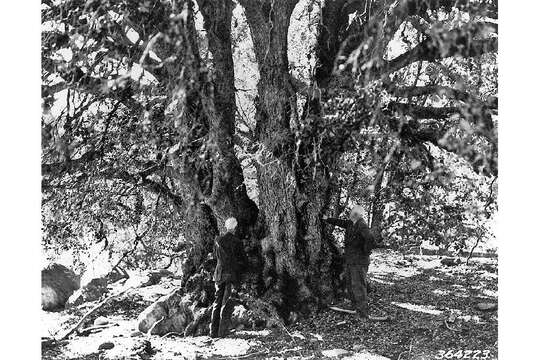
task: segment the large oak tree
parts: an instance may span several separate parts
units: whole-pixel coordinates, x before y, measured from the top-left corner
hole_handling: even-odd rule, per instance
[[[478,176],[490,179],[497,175],[496,90],[497,5],[495,1],[395,0],[340,0],[315,2],[292,0],[232,0],[125,1],[66,1],[43,1],[42,63],[44,116],[42,120],[44,213],[47,239],[75,237],[73,223],[85,229],[95,227],[98,242],[103,236],[103,222],[115,227],[141,226],[141,216],[158,218],[147,236],[171,238],[170,229],[183,234],[185,255],[183,273],[186,283],[200,276],[213,240],[227,217],[236,216],[251,261],[253,290],[283,311],[309,309],[333,300],[340,286],[340,250],[332,229],[321,221],[322,215],[339,215],[356,189],[367,190],[372,228],[381,239],[389,200],[383,190],[403,192],[406,177],[431,174],[431,184],[437,176],[434,155],[437,151],[464,159]],[[258,76],[254,102],[253,131],[238,131],[238,107],[232,27],[241,21],[248,27]],[[299,10],[314,41],[307,46],[306,62],[313,66],[304,79],[292,74],[290,55],[292,14]],[[250,153],[256,171],[257,199],[249,198],[240,153]],[[365,177],[360,163],[369,165],[374,176]],[[243,16],[232,14],[237,6]]]

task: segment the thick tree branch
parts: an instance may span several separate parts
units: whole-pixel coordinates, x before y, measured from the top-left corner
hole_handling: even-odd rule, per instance
[[[436,107],[424,106],[413,104],[397,102],[390,102],[387,107],[387,114],[397,113],[410,116],[415,119],[435,119],[440,120],[449,118],[452,115],[458,115],[464,118],[470,123],[476,126],[476,132],[484,137],[492,144],[496,143],[495,128],[492,118],[492,109],[482,105],[475,107],[475,111],[470,111],[470,108],[466,106],[461,107],[457,106]]]
[[[341,44],[339,53],[336,58],[336,69],[342,69],[339,65],[344,63],[349,64],[366,63],[371,59],[381,59],[381,51],[386,48],[389,41],[393,38],[395,33],[407,18],[414,16],[426,17],[429,11],[436,11],[442,9],[446,11],[450,11],[455,8],[482,16],[496,17],[492,10],[496,9],[496,5],[489,2],[472,3],[468,0],[401,0],[389,11],[384,3],[377,9],[373,11],[373,15],[368,22],[359,27],[350,27],[349,33]],[[399,69],[415,61],[422,60],[423,55],[428,57],[424,60],[429,60],[431,46],[415,55],[419,58],[408,62],[401,59],[399,61],[387,62],[381,67],[371,68],[373,78]],[[487,21],[474,24],[467,30],[474,33],[478,28],[496,30],[493,23]],[[479,49],[474,49],[484,42],[489,43],[489,41],[479,41],[461,56],[469,57],[478,56],[474,53],[484,53]],[[449,34],[450,38],[442,42],[455,41],[460,49],[459,41],[463,42],[463,38],[454,40],[454,34]],[[491,40],[490,46],[492,52],[496,49],[496,41]],[[455,55],[455,50],[452,54],[442,54],[442,58]],[[474,36],[467,32],[470,38],[469,43]],[[493,42],[495,42],[495,49],[493,50]],[[441,58],[440,55],[434,58]]]
[[[493,38],[478,40],[473,40],[470,34],[455,32],[449,32],[448,36],[453,37],[453,41],[444,42],[450,47],[443,50],[439,47],[438,42],[431,38],[425,40],[410,50],[387,62],[381,66],[379,71],[375,71],[379,75],[388,74],[396,71],[418,61],[426,61],[433,62],[433,61],[457,55],[464,57],[476,57],[491,52],[496,52],[498,48],[498,42],[497,38]]]
[[[88,151],[80,157],[76,159],[69,159],[68,161],[64,161],[53,163],[42,163],[41,168],[42,175],[49,176],[57,176],[63,173],[72,173],[76,172],[80,170],[87,164],[101,157],[101,153],[97,151]]]
[[[417,119],[444,119],[448,118],[451,114],[459,114],[460,112],[459,108],[454,106],[444,107],[437,107],[423,106],[412,104],[403,103],[397,102],[390,102],[388,106],[388,110],[396,112],[403,114],[409,115]]]
[[[136,173],[134,174],[124,170],[120,169],[108,169],[100,173],[100,175],[110,179],[118,179],[131,184],[142,187],[156,194],[161,194],[168,198],[179,209],[183,208],[183,201],[182,197],[174,193],[165,185],[141,175],[141,173]]]
[[[63,90],[70,89],[78,92],[92,95],[99,99],[108,98],[119,101],[131,111],[144,111],[143,105],[132,97],[133,93],[133,87],[138,85],[128,77],[124,76],[119,76],[111,80],[100,79],[94,77],[84,76],[80,78],[62,82],[52,85],[42,85],[42,98],[58,93]],[[109,86],[112,82],[118,84],[118,86]]]
[[[235,117],[236,111],[235,80],[231,38],[231,25],[233,4],[232,0],[218,0],[212,1],[198,0],[199,8],[203,16],[208,38],[208,47],[212,55],[213,68],[212,91],[199,91],[205,111],[209,118],[209,132],[210,142],[213,146],[213,157],[212,168],[213,176],[211,196],[208,201],[219,220],[224,222],[227,217],[234,216],[239,222],[241,229],[254,223],[257,217],[257,208],[255,204],[247,195],[241,165],[234,151]]]
[[[491,152],[487,153],[480,153],[472,147],[467,147],[465,150],[458,146],[453,145],[444,140],[446,135],[450,128],[449,126],[442,126],[436,123],[426,124],[421,124],[416,121],[411,121],[407,123],[400,124],[398,120],[394,118],[389,118],[389,124],[392,129],[399,132],[399,136],[404,140],[410,144],[430,143],[445,151],[455,154],[463,158],[469,162],[475,172],[487,175],[496,175],[498,171],[496,160],[496,154]]]
[[[238,0],[244,9],[246,18],[249,24],[253,24],[250,28],[254,50],[258,58],[263,59],[267,50],[268,38],[271,34],[271,30],[268,22],[270,19],[270,8],[266,5],[266,1],[242,0]],[[263,11],[263,4],[268,13],[264,14]]]
[[[497,108],[498,104],[498,100],[497,97],[490,97],[485,101],[484,101],[473,95],[467,92],[446,86],[436,85],[428,85],[426,86],[417,86],[401,87],[389,86],[387,90],[393,95],[404,98],[421,96],[432,95],[446,96],[451,99],[466,102],[482,103],[489,108]]]
[[[319,26],[316,53],[318,63],[314,77],[319,87],[325,87],[331,77],[334,66],[334,62],[340,48],[340,43],[346,30],[348,25],[347,14],[354,12],[353,6],[365,6],[365,0],[359,1],[353,1],[338,0],[334,1],[325,1],[321,11],[321,17]]]

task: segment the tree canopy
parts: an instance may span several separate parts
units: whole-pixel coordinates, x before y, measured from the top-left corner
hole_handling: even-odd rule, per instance
[[[129,266],[168,264],[179,258],[186,279],[201,269],[212,241],[228,216],[236,216],[256,273],[253,281],[259,293],[291,306],[291,285],[296,300],[329,301],[337,278],[340,260],[339,235],[319,221],[323,214],[338,216],[355,203],[364,205],[368,222],[381,239],[398,247],[426,241],[463,251],[490,237],[490,219],[497,206],[497,1],[480,0],[340,0],[328,1],[270,0],[78,1],[42,1],[42,171],[44,244],[48,250],[68,249],[83,250],[98,242]]]

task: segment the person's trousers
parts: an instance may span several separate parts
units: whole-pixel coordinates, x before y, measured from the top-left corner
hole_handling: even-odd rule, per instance
[[[215,298],[212,309],[210,331],[210,337],[222,337],[226,336],[229,328],[233,308],[231,300],[232,286],[231,282],[227,281],[227,282],[216,283],[215,288],[216,286]]]
[[[346,272],[348,292],[353,306],[357,310],[358,315],[366,317],[368,316],[368,306],[367,295],[368,285],[367,280],[368,264],[346,264]]]

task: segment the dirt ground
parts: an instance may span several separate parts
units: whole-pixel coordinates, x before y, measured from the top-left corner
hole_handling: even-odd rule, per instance
[[[468,265],[443,266],[439,256],[405,255],[389,250],[380,250],[373,255],[368,275],[376,291],[370,294],[370,310],[373,315],[389,315],[388,321],[362,321],[349,314],[325,309],[307,319],[303,319],[285,329],[260,329],[249,331],[238,331],[229,338],[215,340],[205,336],[184,338],[173,334],[167,337],[149,336],[135,333],[137,325],[136,318],[145,307],[178,285],[174,280],[140,289],[134,297],[113,302],[95,315],[104,316],[115,325],[86,336],[73,336],[68,340],[43,349],[43,359],[268,359],[308,359],[331,358],[375,360],[468,359],[497,359],[497,311],[479,311],[477,303],[497,303],[497,260],[493,258],[473,258]],[[53,313],[42,312],[43,336],[56,336],[78,320],[93,304],[88,304],[78,309]],[[111,349],[98,349],[105,342]]]

